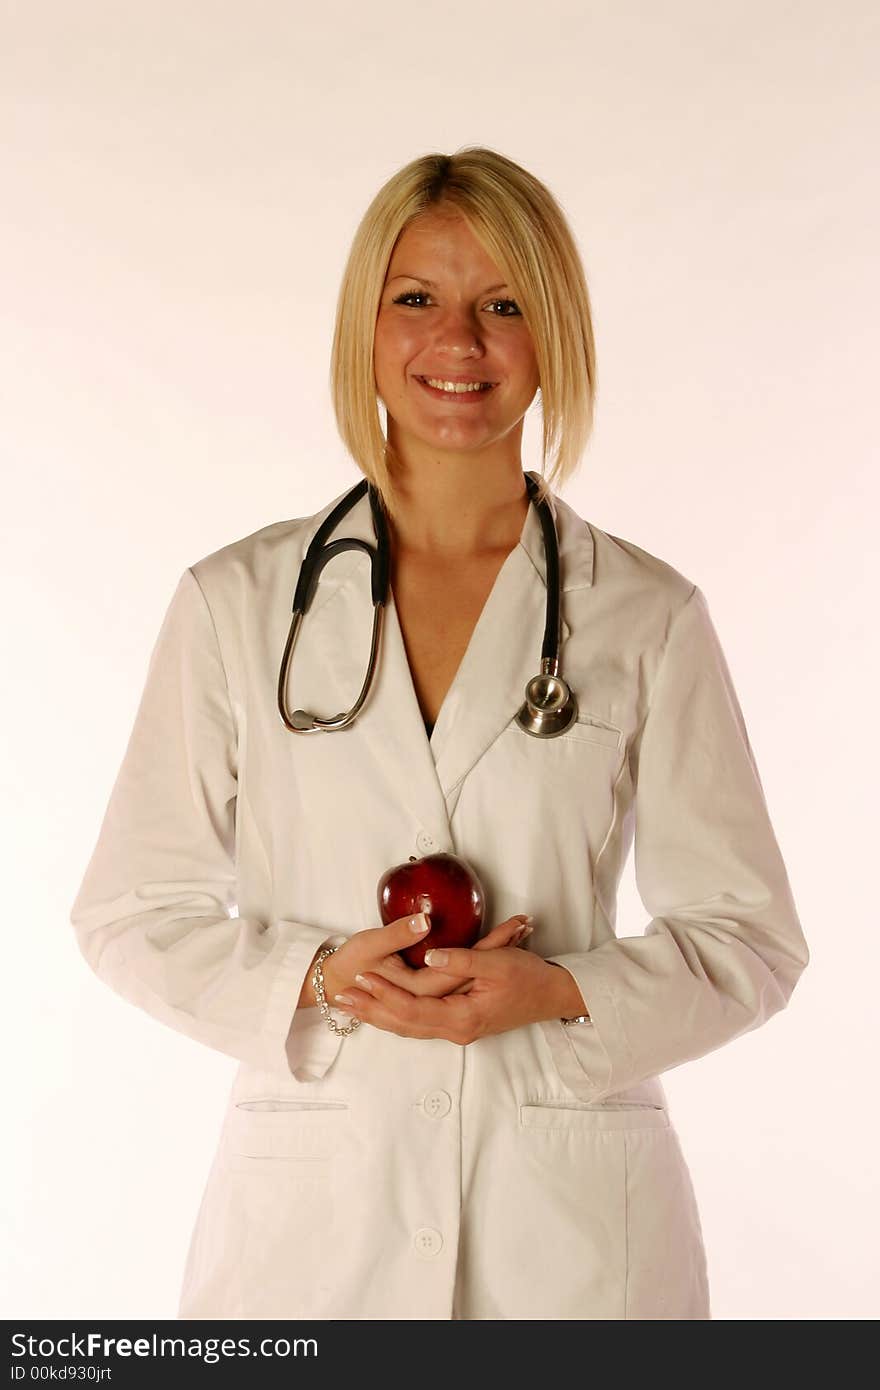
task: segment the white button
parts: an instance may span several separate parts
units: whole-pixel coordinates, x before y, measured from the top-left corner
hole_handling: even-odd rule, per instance
[[[422,1256],[431,1257],[437,1254],[443,1246],[443,1237],[435,1228],[423,1227],[416,1231],[413,1238],[413,1243],[416,1250]]]
[[[449,1113],[452,1104],[450,1095],[443,1090],[434,1090],[426,1095],[423,1102],[424,1111],[431,1117],[442,1117]]]
[[[417,835],[416,840],[416,845],[419,851],[424,854],[432,852],[436,847],[436,843],[432,836],[422,829]]]

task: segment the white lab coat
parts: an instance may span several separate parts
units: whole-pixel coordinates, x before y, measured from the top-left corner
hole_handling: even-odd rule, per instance
[[[495,583],[428,741],[392,597],[388,605],[375,686],[352,727],[329,735],[294,736],[279,719],[275,693],[296,581],[307,543],[342,493],[316,515],[269,525],[184,570],[160,630],[129,744],[71,918],[84,959],[109,987],[153,1018],[239,1061],[189,1249],[178,1310],[181,1318],[451,1319],[709,1319],[705,1247],[692,1183],[658,1074],[719,1048],[784,1009],[809,956],[730,675],[701,590],[666,562],[589,524],[553,493],[563,580],[562,671],[576,693],[580,720],[565,736],[539,741],[513,722],[540,661],[546,594],[541,523],[533,507]],[[566,1027],[554,1018],[461,1045],[398,1036],[363,1023],[350,1037],[334,1036],[315,1009],[293,1008],[315,950],[379,923],[376,883],[389,866],[435,851],[457,852],[475,867],[487,892],[486,929],[520,911],[536,916],[528,948],[569,969],[594,1022]],[[372,615],[367,555],[350,551],[328,564],[294,652],[287,703],[330,716],[352,705],[366,670]],[[651,920],[616,928],[616,887],[633,839],[638,890]],[[366,495],[334,534],[375,539]]]

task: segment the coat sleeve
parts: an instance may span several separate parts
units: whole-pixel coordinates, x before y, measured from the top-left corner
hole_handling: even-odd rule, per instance
[[[285,1069],[300,1081],[319,1080],[334,1060],[341,1042],[313,1008],[295,1008],[313,954],[325,943],[340,945],[346,936],[308,923],[232,916],[236,898],[235,817],[237,790],[237,745],[224,669],[212,616],[194,570],[186,569],[179,580],[153,650],[136,719],[86,874],[70,913],[81,954],[96,975],[125,1000],[192,1039],[262,1069]]]
[[[764,1023],[787,1004],[809,956],[731,676],[702,592],[696,585],[672,621],[640,734],[630,754],[635,786],[634,868],[641,901],[652,917],[641,936],[613,938],[586,952],[561,954],[548,958],[569,970],[578,985],[592,1023],[566,1026],[554,1019],[541,1022],[562,1079],[582,1100],[597,1100],[712,1051]]]

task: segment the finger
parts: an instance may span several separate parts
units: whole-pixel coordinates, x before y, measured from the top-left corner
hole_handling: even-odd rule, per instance
[[[379,959],[411,946],[426,935],[431,926],[430,919],[427,913],[422,912],[397,919],[385,926],[373,929],[369,933],[374,939],[370,944],[375,947],[375,958]]]
[[[404,1035],[425,1038],[435,1036],[447,1018],[440,1001],[429,997],[417,999],[407,991],[396,986],[372,972],[356,976],[358,984],[347,986],[343,993],[345,998],[333,1001],[341,1012],[350,1012],[363,1021],[383,1029]]]
[[[473,949],[492,949],[507,945],[512,946],[516,945],[532,930],[529,924],[533,921],[533,917],[527,914],[518,914],[498,924],[488,934],[476,942]]]
[[[373,974],[377,974],[390,983],[414,995],[431,993],[438,994],[443,988],[442,980],[433,973],[421,968],[415,969],[392,955],[375,965],[365,967]]]
[[[522,925],[513,918],[509,921],[498,924],[474,943],[473,949],[489,949],[508,942],[516,936]]]
[[[523,925],[516,931],[506,943],[498,943],[503,946],[505,945],[509,948],[515,948],[521,945],[524,940],[532,933],[533,929],[530,925]]]
[[[369,969],[372,973],[377,974],[391,983],[395,984],[414,992],[403,971],[392,967],[385,961],[377,964],[365,965],[363,969]]]
[[[372,973],[378,974],[391,983],[401,987],[417,997],[431,996],[436,997],[454,990],[461,990],[470,986],[470,981],[462,981],[456,976],[451,976],[438,969],[432,970],[422,967],[414,968],[393,956],[388,958],[379,965],[372,967]]]
[[[478,952],[472,948],[433,948],[425,953],[425,965],[432,969],[441,968],[448,974],[459,977],[496,977],[499,969],[499,953],[495,951]]]
[[[470,978],[461,981],[452,989],[446,991],[446,995],[453,994],[463,994],[470,993],[473,987],[473,980]]]
[[[392,953],[371,968],[376,972],[384,975],[391,980],[402,979],[409,975],[415,974],[415,970],[398,953]]]

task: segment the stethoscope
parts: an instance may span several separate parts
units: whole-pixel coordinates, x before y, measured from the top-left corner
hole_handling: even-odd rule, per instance
[[[373,681],[390,581],[390,540],[387,521],[377,489],[365,478],[352,488],[322,522],[308,548],[302,564],[294,596],[291,623],[284,651],[278,685],[278,709],[285,727],[293,733],[325,733],[348,727],[360,712]],[[327,720],[298,708],[290,717],[285,704],[290,660],[301,623],[311,604],[322,569],[327,562],[347,550],[362,550],[370,556],[372,598],[374,613],[368,668],[361,690],[352,708]],[[577,717],[577,703],[570,688],[559,672],[560,626],[560,573],[557,535],[553,516],[546,498],[538,500],[538,483],[528,473],[524,474],[530,501],[536,506],[542,527],[546,568],[547,604],[540,673],[527,682],[524,701],[515,718],[520,728],[532,736],[543,738],[561,735]],[[326,541],[331,532],[367,490],[369,494],[377,546],[356,538]]]

